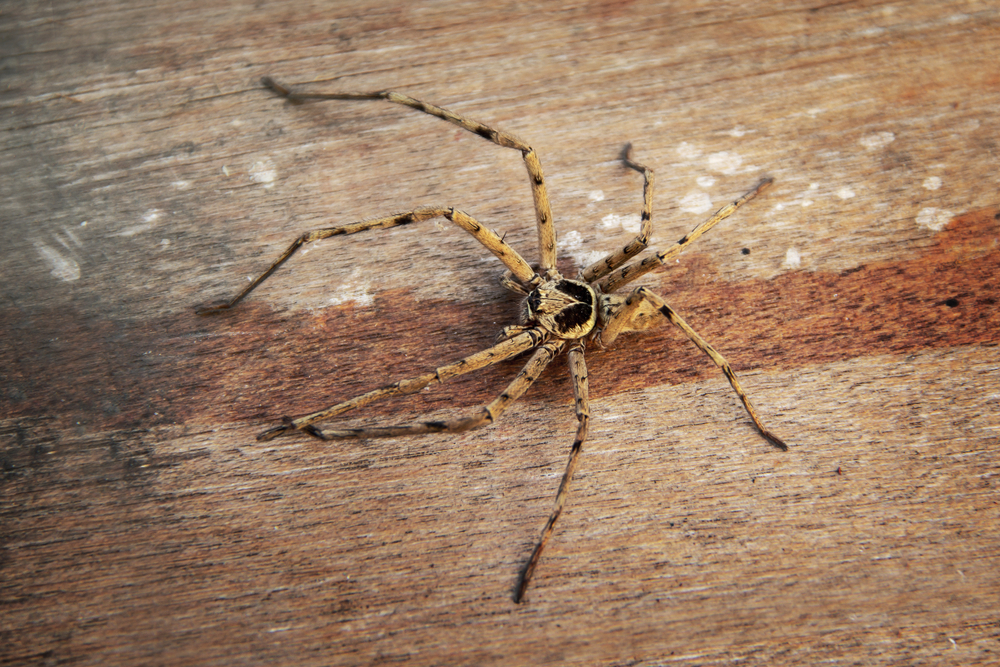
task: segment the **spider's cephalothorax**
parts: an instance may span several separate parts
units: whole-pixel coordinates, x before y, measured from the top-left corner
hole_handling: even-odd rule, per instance
[[[283,423],[258,435],[260,441],[300,431],[322,439],[392,437],[468,430],[492,423],[524,394],[555,356],[565,352],[573,382],[577,431],[553,509],[515,590],[515,601],[521,601],[562,509],[588,430],[590,412],[585,347],[592,339],[601,345],[610,344],[620,333],[643,330],[667,320],[677,326],[721,369],[761,434],[781,450],[788,447],[764,426],[728,363],[660,297],[643,286],[623,295],[614,292],[643,275],[667,263],[701,235],[770,185],[771,179],[763,179],[754,189],[727,205],[668,248],[629,264],[630,260],[645,249],[652,232],[653,171],[632,160],[630,144],[621,155],[624,165],[644,175],[642,222],[638,235],[622,247],[582,270],[578,280],[564,279],[556,269],[556,235],[540,162],[532,147],[511,135],[441,108],[395,92],[355,93],[295,93],[266,77],[263,85],[295,104],[311,99],[369,100],[380,99],[412,108],[450,122],[495,143],[520,152],[528,172],[536,212],[539,256],[537,271],[500,236],[465,213],[452,207],[418,208],[405,213],[306,232],[296,239],[267,269],[228,302],[199,309],[198,314],[218,313],[233,308],[306,243],[335,236],[416,223],[442,216],[473,236],[506,267],[499,284],[524,297],[520,325],[505,327],[493,346],[415,377],[388,384],[322,410],[294,419],[286,417]],[[468,415],[446,421],[420,421],[394,426],[350,428],[321,428],[315,425],[384,398],[416,393],[429,386],[527,353],[532,353],[524,367],[495,400]]]
[[[524,301],[522,314],[523,324],[540,326],[556,337],[566,339],[579,339],[590,333],[596,324],[598,315],[598,300],[594,289],[585,282],[561,278],[543,283],[529,293]]]

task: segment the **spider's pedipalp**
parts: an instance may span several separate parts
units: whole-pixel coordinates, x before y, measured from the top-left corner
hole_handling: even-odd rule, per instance
[[[529,293],[528,289],[518,281],[514,279],[512,272],[507,270],[499,276],[498,282],[503,288],[520,295],[525,296]]]

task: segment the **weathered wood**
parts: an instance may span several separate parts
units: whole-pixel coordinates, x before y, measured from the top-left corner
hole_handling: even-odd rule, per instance
[[[1000,511],[998,502],[1000,200],[996,164],[1000,11],[986,2],[764,6],[636,3],[431,5],[182,3],[168,7],[50,1],[5,8],[0,197],[0,379],[0,655],[5,663],[310,664],[652,664],[745,661],[776,664],[993,664],[1000,649]],[[625,242],[641,207],[641,177],[616,160],[626,141],[656,174],[654,247],[670,243],[723,203],[770,174],[776,185],[704,237],[672,267],[644,279],[731,361],[769,426],[792,446],[782,455],[761,440],[719,371],[676,330],[622,336],[610,350],[589,350],[592,431],[567,508],[523,606],[511,603],[515,581],[549,512],[575,427],[569,373],[561,360],[497,426],[461,435],[332,445],[291,437],[260,445],[253,436],[286,414],[299,414],[480,349],[517,316],[517,302],[494,283],[501,265],[464,233],[435,222],[323,242],[294,258],[232,314],[199,319],[193,307],[231,296],[304,230],[434,205],[456,205],[494,229],[531,261],[537,259],[531,192],[518,154],[421,114],[380,102],[283,103],[257,83],[263,74],[329,91],[398,90],[512,132],[531,144],[542,160],[567,273]],[[357,419],[370,424],[421,414],[453,415],[492,398],[519,366],[516,360],[408,400],[375,406]]]

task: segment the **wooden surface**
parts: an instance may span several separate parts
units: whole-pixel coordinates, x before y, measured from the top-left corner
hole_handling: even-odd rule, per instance
[[[731,2],[407,3],[56,2],[3,4],[2,37],[0,451],[0,664],[546,664],[996,664],[1000,659],[1000,506],[998,502],[1000,191],[1000,12],[992,2],[786,4],[779,8]],[[661,329],[588,354],[594,420],[569,505],[523,606],[511,603],[512,589],[549,510],[574,429],[569,373],[561,360],[496,427],[468,434],[329,446],[299,437],[258,445],[253,436],[286,414],[298,414],[477,350],[516,316],[517,302],[494,284],[500,265],[463,233],[437,223],[323,243],[293,261],[234,313],[210,319],[193,316],[194,306],[230,296],[302,230],[436,204],[462,207],[534,260],[531,193],[518,155],[429,117],[379,102],[288,106],[258,86],[263,74],[328,91],[396,89],[517,133],[539,151],[547,177],[566,271],[623,242],[640,208],[641,178],[615,160],[626,140],[657,175],[654,242],[668,243],[767,173],[776,186],[705,237],[673,266],[645,279],[733,362],[768,424],[792,445],[784,455],[761,441],[719,372],[677,331]],[[421,414],[455,415],[492,397],[519,366],[512,362],[406,402],[378,405],[357,420],[374,424]]]

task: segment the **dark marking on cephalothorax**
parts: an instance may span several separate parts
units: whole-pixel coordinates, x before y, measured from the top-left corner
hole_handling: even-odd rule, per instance
[[[578,301],[584,304],[593,305],[594,301],[594,293],[585,285],[578,282],[564,279],[557,282],[556,288],[562,292],[571,296]]]
[[[524,324],[538,324],[547,331],[565,339],[577,339],[586,335],[592,330],[597,320],[597,299],[592,287],[582,282],[566,279],[559,279],[541,285],[530,293],[524,303]]]
[[[583,303],[580,303],[564,308],[555,315],[554,320],[560,331],[571,331],[580,327],[584,327],[593,317],[594,311],[592,305]]]

